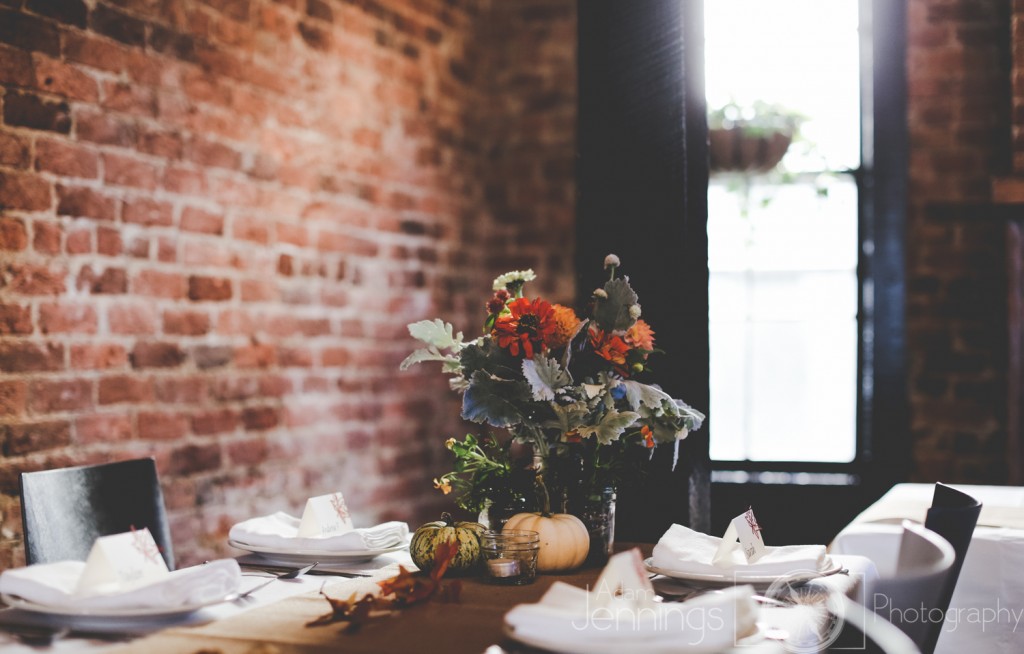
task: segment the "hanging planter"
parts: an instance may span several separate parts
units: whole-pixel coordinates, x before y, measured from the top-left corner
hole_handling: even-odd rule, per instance
[[[709,113],[709,143],[710,169],[714,172],[731,172],[764,173],[773,169],[781,162],[792,142],[802,119],[798,114],[775,105],[758,102],[743,108],[731,103]]]
[[[714,172],[768,172],[777,166],[785,155],[792,141],[792,133],[780,131],[760,132],[752,132],[742,125],[729,128],[714,128],[709,130],[710,169]]]

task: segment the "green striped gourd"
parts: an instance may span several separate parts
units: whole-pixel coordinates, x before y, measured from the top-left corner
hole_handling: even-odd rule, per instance
[[[430,571],[434,565],[436,548],[440,544],[454,539],[458,541],[458,549],[445,574],[458,575],[474,571],[481,558],[480,536],[486,529],[483,525],[473,522],[454,522],[450,513],[442,513],[442,521],[436,521],[425,524],[416,530],[410,544],[410,552],[413,562],[423,571]]]

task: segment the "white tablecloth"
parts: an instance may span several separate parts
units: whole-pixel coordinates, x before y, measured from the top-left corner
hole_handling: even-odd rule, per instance
[[[985,654],[1001,652],[1016,654],[1024,651],[1024,487],[954,485],[960,490],[978,499],[984,507],[961,571],[935,654]],[[836,539],[853,535],[861,524],[892,522],[904,518],[923,522],[935,487],[931,484],[898,484],[853,521]]]

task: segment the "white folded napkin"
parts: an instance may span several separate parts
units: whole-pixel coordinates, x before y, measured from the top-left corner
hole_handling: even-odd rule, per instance
[[[748,564],[738,542],[725,549],[724,555],[718,553],[723,543],[721,538],[713,537],[674,523],[661,538],[653,551],[652,563],[655,567],[672,571],[694,574],[721,575],[727,573],[741,573],[746,575],[775,576],[801,571],[825,571],[831,563],[824,545],[802,545],[766,547],[766,552],[757,562]]]
[[[512,637],[523,642],[562,652],[585,652],[617,646],[636,652],[685,651],[689,652],[720,651],[753,632],[756,624],[757,610],[750,586],[737,586],[718,593],[704,595],[683,603],[663,603],[655,600],[655,594],[640,564],[639,552],[635,550],[613,556],[593,589],[582,589],[556,580],[538,603],[517,605],[505,615],[505,624]]]
[[[301,520],[283,512],[278,512],[271,515],[253,518],[234,525],[229,532],[229,539],[253,546],[286,550],[318,550],[344,552],[353,551],[378,550],[400,545],[406,542],[409,532],[408,524],[402,522],[394,521],[367,528],[358,528],[343,534],[320,537],[297,537]]]
[[[171,609],[214,602],[238,591],[241,575],[238,563],[232,559],[221,559],[197,566],[176,570],[155,581],[113,585],[109,584],[101,588],[81,593],[74,592],[87,563],[79,561],[62,561],[6,570],[0,573],[0,592],[17,596],[35,603],[52,607],[88,609],[135,609],[144,608]]]

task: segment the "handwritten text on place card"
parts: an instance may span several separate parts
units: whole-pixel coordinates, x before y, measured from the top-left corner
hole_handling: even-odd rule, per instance
[[[753,563],[760,559],[766,552],[765,545],[761,536],[760,529],[751,507],[746,512],[732,519],[731,524],[735,529],[743,552],[748,563]]]
[[[343,534],[353,530],[353,526],[349,512],[341,492],[334,493],[308,499],[301,520],[297,535],[301,537],[322,537]]]
[[[92,547],[84,569],[76,588],[77,593],[102,590],[104,586],[121,587],[157,580],[169,574],[166,564],[148,528],[98,538]]]

